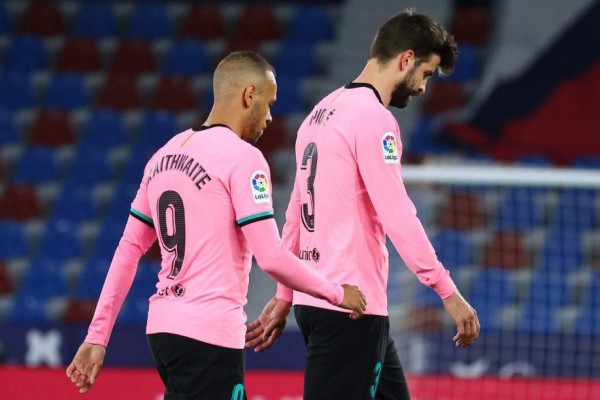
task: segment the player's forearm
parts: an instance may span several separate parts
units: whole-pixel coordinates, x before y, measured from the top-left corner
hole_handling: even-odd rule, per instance
[[[329,282],[315,271],[303,263],[287,249],[279,238],[276,224],[272,218],[267,220],[259,221],[244,226],[242,230],[249,244],[260,267],[277,281],[292,289],[297,290],[318,298],[324,299],[335,305],[339,305],[343,301],[344,291],[340,285]]]

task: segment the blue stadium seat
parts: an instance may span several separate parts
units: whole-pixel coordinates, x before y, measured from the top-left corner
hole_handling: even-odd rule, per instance
[[[72,34],[79,37],[105,38],[117,35],[117,21],[112,2],[96,1],[85,2],[81,2],[78,10],[74,17],[73,23]]]
[[[314,50],[314,45],[311,43],[284,41],[281,44],[275,60],[274,65],[278,78],[287,77],[298,79],[317,74],[319,70]]]
[[[10,41],[5,55],[3,64],[5,71],[18,71],[24,73],[30,73],[45,68],[47,64],[47,58],[42,39],[39,37],[31,35],[25,35],[23,36],[16,36]]]
[[[523,155],[516,158],[515,163],[521,165],[535,167],[549,167],[553,165],[552,160],[547,155],[541,154],[529,154],[527,155]]]
[[[18,290],[18,295],[23,296],[31,296],[43,301],[58,297],[66,296],[68,293],[67,283],[62,270],[62,265],[60,261],[51,259],[38,257],[33,260],[28,270],[25,274]]]
[[[443,229],[436,233],[431,239],[432,243],[440,261],[450,270],[455,270],[461,266],[473,264],[472,246],[466,233],[462,231],[456,230]]]
[[[584,289],[581,303],[579,307],[578,314],[574,324],[574,332],[580,334],[600,336],[600,316],[599,312],[600,308],[600,273],[596,271]]]
[[[124,182],[119,185],[114,192],[113,198],[110,201],[107,208],[106,217],[117,219],[126,220],[130,210],[131,204],[137,193],[141,179],[143,166],[141,166],[139,172],[139,176],[136,183],[132,183]]]
[[[290,26],[285,36],[286,40],[309,43],[316,43],[331,40],[333,37],[333,25],[325,7],[315,6],[306,6],[298,9],[291,19]]]
[[[15,171],[12,178],[14,182],[21,183],[30,183],[37,184],[55,181],[60,178],[60,173],[56,157],[56,153],[54,149],[49,147],[35,146],[26,148],[17,162]]]
[[[53,76],[50,81],[46,91],[44,105],[49,108],[72,110],[79,108],[89,106],[90,94],[82,76],[78,74],[70,73],[60,73]]]
[[[139,127],[136,141],[138,145],[156,150],[181,131],[180,130],[175,115],[171,113],[163,111],[147,112],[142,118]],[[144,162],[148,162],[147,158]]]
[[[501,314],[502,308],[513,303],[516,299],[517,291],[516,283],[510,273],[498,268],[490,268],[481,270],[472,277],[470,288],[469,301],[477,310],[481,325],[483,329],[492,330],[502,329],[502,325]]]
[[[578,270],[583,263],[584,259],[582,244],[582,238],[580,230],[568,230],[556,228],[550,228],[546,234],[546,238],[540,253],[538,267],[542,271],[560,275],[564,277],[569,273]]]
[[[0,236],[3,240],[0,240],[0,259],[7,259],[27,256],[29,252],[29,246],[23,223],[4,221],[0,220]]]
[[[128,218],[128,214],[115,218],[104,218],[101,225],[95,240],[94,248],[92,256],[93,259],[112,259],[116,248],[121,238],[126,222]]]
[[[508,230],[523,231],[537,228],[541,226],[543,217],[543,210],[540,204],[540,194],[544,194],[538,190],[527,188],[509,188],[502,196],[499,202],[495,220],[496,227],[501,230]]]
[[[435,118],[429,117],[420,117],[417,121],[413,128],[413,132],[410,136],[408,150],[412,154],[422,154],[426,153],[435,154],[440,154],[449,151],[449,146],[445,145],[442,141],[438,140],[438,130],[435,125]]]
[[[40,240],[39,251],[44,257],[48,257],[57,262],[63,262],[70,259],[83,256],[83,245],[78,230],[78,225],[69,222],[65,220],[51,220],[46,225],[46,229]]]
[[[148,305],[148,300],[156,291],[156,284],[158,280],[157,275],[160,269],[160,264],[157,262],[140,262],[136,275],[129,293],[122,308],[118,318],[119,322],[125,324],[143,324],[147,321]]]
[[[77,282],[73,296],[76,299],[80,300],[84,299],[91,300],[96,300],[98,299],[111,263],[111,258],[93,258],[87,262],[80,274]]]
[[[9,110],[18,111],[35,106],[35,100],[33,87],[30,81],[30,75],[20,72],[12,71],[14,72],[5,72],[0,77],[0,93],[3,93],[0,97],[0,108],[4,108]]]
[[[551,228],[571,231],[575,231],[579,233],[596,228],[596,222],[597,214],[595,204],[597,191],[592,189],[567,189],[561,193],[553,216],[551,220]]]
[[[103,151],[107,151],[113,147],[125,144],[127,138],[127,134],[122,114],[118,112],[107,110],[99,110],[91,112],[83,127],[81,135],[78,142],[78,147],[82,149],[95,149]]]
[[[171,34],[172,28],[172,24],[167,11],[166,5],[161,2],[143,2],[136,3],[130,16],[127,31],[128,36],[137,38],[141,38],[151,40],[155,40],[167,37]]]
[[[300,90],[298,80],[294,78],[278,77],[278,83],[277,100],[271,110],[273,115],[286,115],[303,112],[305,107],[305,101],[303,95]]]
[[[420,306],[441,308],[443,307],[443,303],[438,294],[432,289],[424,285],[417,282],[415,283],[416,287],[416,292],[413,298],[414,304]]]
[[[92,195],[92,187],[88,185],[69,184],[65,184],[54,202],[54,206],[52,212],[51,217],[53,221],[64,220],[76,224],[94,219],[98,214],[96,205]]]
[[[166,56],[165,62],[164,73],[168,75],[182,75],[191,77],[208,72],[210,61],[202,42],[198,40],[189,39],[186,39],[173,42]]]
[[[447,81],[471,82],[477,79],[481,72],[480,61],[480,57],[476,48],[464,43],[458,43],[459,55],[453,72],[443,79]]]
[[[149,302],[148,298],[143,298],[139,297],[137,298],[127,298],[123,304],[116,322],[119,325],[124,325],[128,326],[133,325],[142,325],[146,324],[147,320],[149,306]]]
[[[134,147],[127,162],[124,167],[121,177],[121,184],[128,184],[139,185],[142,179],[144,172],[144,167],[154,153],[159,148],[155,145],[146,147],[145,145],[141,143]]]
[[[15,295],[7,316],[8,322],[15,324],[43,324],[50,321],[50,317],[48,312],[46,309],[46,302],[34,296],[26,295]]]
[[[0,108],[0,145],[4,145],[17,143],[21,138],[20,130],[16,122],[16,113]]]
[[[574,168],[591,169],[600,169],[600,156],[580,156],[575,159],[572,164]]]
[[[74,160],[71,164],[67,179],[67,183],[74,184],[94,185],[99,183],[111,181],[114,177],[114,173],[113,168],[107,158],[107,154],[104,150],[96,149],[94,150],[90,150],[85,153],[77,153]]]
[[[6,10],[6,8],[3,2],[0,2],[0,35],[5,33],[9,31],[9,22]]]

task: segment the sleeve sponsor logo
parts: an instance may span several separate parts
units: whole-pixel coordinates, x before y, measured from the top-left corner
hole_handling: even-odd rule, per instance
[[[386,164],[399,164],[399,159],[397,147],[397,142],[395,134],[392,132],[385,132],[382,137],[382,143],[383,159]]]
[[[257,170],[251,174],[250,183],[252,193],[253,197],[255,203],[265,203],[269,202],[269,184],[267,176],[265,172],[261,170]]]

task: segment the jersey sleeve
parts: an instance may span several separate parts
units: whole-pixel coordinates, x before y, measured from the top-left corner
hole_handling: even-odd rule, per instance
[[[286,248],[296,255],[299,253],[300,219],[300,193],[296,178],[286,212],[286,221],[283,228],[282,237],[283,242]],[[277,288],[276,298],[283,301],[292,302],[293,298],[293,291],[278,281]]]
[[[248,148],[236,162],[231,170],[229,178],[229,189],[237,223],[240,227],[253,222],[274,217],[272,202],[272,195],[270,173],[267,162],[258,149],[252,148]]]
[[[410,270],[416,274],[421,283],[434,289],[443,300],[454,293],[456,287],[448,272],[439,261],[433,248],[416,213],[416,208],[408,196],[402,178],[400,161],[402,150],[399,128],[393,116],[388,113],[378,113],[375,118],[369,118],[369,125],[366,129],[361,126],[357,130],[355,147],[356,157],[360,173],[370,198],[387,234]]]

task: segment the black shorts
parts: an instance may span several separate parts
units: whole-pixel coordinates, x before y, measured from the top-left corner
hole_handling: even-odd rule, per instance
[[[164,400],[246,400],[244,385],[244,354],[242,349],[232,349],[209,344],[183,336],[167,333],[147,334],[150,348],[160,376],[166,388]]]
[[[307,349],[307,355],[304,388],[304,400],[365,400],[369,399],[386,400],[406,400],[410,399],[404,373],[393,341],[389,334],[389,317],[366,315],[357,320],[351,320],[348,313],[300,305],[295,305],[294,310],[296,319],[303,334]]]

